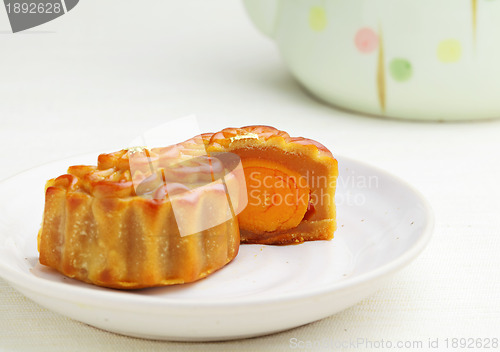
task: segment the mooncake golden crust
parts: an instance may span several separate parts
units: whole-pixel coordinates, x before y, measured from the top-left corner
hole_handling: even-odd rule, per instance
[[[206,205],[215,205],[215,209],[222,209],[221,204],[227,204],[227,196],[223,184],[211,181],[217,177],[216,163],[212,161],[204,168],[194,157],[204,155],[203,135],[176,146],[149,150],[139,149],[136,153],[148,153],[141,166],[142,155],[136,156],[128,150],[99,155],[98,166],[73,166],[68,169],[68,173],[48,181],[46,187],[44,216],[38,239],[41,264],[54,268],[66,276],[101,286],[124,289],[132,289],[192,282],[202,278],[226,265],[237,255],[240,241],[237,219],[227,210],[219,210],[209,216],[216,219],[215,225],[208,228],[196,222],[207,217]],[[175,177],[185,184],[174,183],[168,189],[151,174],[141,171],[142,166],[149,167],[155,162],[157,169],[171,167],[165,177]],[[186,213],[195,220],[188,219],[186,226],[195,229],[186,235],[180,233],[179,217]],[[186,185],[195,185],[200,192],[190,192]],[[134,158],[135,170],[131,173],[129,158]],[[145,183],[144,192],[138,196],[136,192]],[[186,163],[175,166],[184,159]]]

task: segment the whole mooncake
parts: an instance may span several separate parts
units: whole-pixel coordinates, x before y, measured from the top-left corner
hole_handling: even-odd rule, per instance
[[[44,216],[38,239],[41,264],[54,268],[66,276],[101,286],[124,289],[132,289],[192,282],[207,276],[230,262],[238,253],[240,238],[236,214],[229,200],[226,180],[231,180],[219,159],[207,157],[202,135],[178,145],[162,148],[150,149],[140,148],[99,155],[98,166],[71,166],[66,174],[48,181],[46,187]]]

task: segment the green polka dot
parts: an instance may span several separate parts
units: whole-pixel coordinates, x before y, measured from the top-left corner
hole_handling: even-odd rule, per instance
[[[390,62],[389,67],[390,74],[394,80],[400,82],[404,82],[410,79],[413,73],[412,66],[408,60],[400,58],[395,58]]]
[[[321,31],[326,28],[327,24],[327,18],[326,13],[323,7],[317,6],[315,6],[310,9],[309,20],[309,24],[312,30],[317,31]]]
[[[447,63],[451,63],[456,62],[460,60],[462,54],[462,50],[461,45],[459,41],[455,39],[448,39],[440,42],[438,46],[437,53],[438,58],[440,62]]]

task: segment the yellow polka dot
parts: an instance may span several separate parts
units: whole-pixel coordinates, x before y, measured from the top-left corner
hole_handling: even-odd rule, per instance
[[[448,39],[440,42],[438,46],[437,53],[438,58],[441,62],[446,63],[451,63],[456,62],[460,60],[462,54],[462,50],[461,45],[459,41],[455,39]]]
[[[327,18],[326,13],[323,7],[317,6],[315,6],[310,9],[309,20],[309,24],[312,30],[317,31],[321,31],[326,27],[327,23]]]

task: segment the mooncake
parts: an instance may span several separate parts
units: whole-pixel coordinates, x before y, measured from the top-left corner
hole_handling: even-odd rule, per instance
[[[228,128],[216,133],[206,133],[179,144],[153,149],[138,147],[100,155],[96,166],[79,165],[69,167],[67,173],[47,182],[45,192],[45,207],[38,242],[40,263],[56,270],[69,277],[100,286],[123,289],[131,289],[187,283],[201,279],[220,269],[233,260],[238,252],[240,243],[280,245],[301,243],[307,241],[332,239],[336,226],[335,192],[338,173],[337,161],[328,149],[316,141],[300,137],[290,137],[288,133],[269,126],[249,126],[240,128]]]
[[[178,145],[150,150],[141,148],[100,155],[97,166],[71,166],[67,173],[47,182],[45,193],[45,206],[42,225],[38,235],[39,257],[40,263],[53,268],[69,277],[101,286],[124,289],[132,289],[192,282],[205,277],[229,263],[238,253],[240,238],[236,215],[229,205],[226,186],[222,180],[223,168],[217,159],[206,156],[203,136],[199,136]]]
[[[248,205],[238,216],[242,243],[273,244],[289,244],[315,240],[332,240],[336,225],[335,191],[338,172],[338,165],[336,160],[328,149],[316,141],[300,137],[290,137],[288,133],[269,126],[248,126],[240,128],[227,128],[211,136],[206,146],[209,152],[230,152],[238,155],[241,159],[245,175],[248,198]]]

